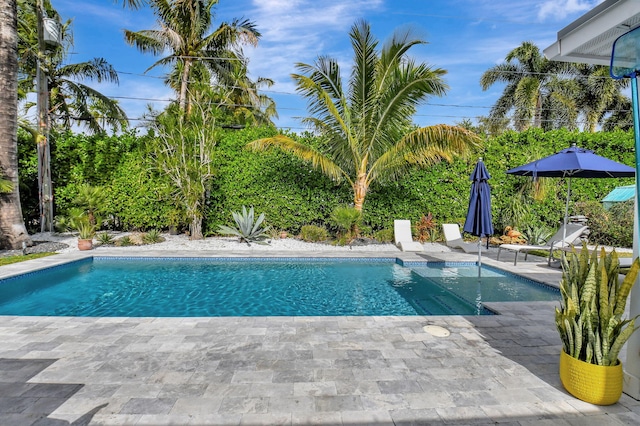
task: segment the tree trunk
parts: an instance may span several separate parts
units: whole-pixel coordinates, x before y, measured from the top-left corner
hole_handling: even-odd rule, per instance
[[[368,189],[368,184],[366,181],[366,173],[359,173],[357,178],[353,185],[354,193],[354,208],[359,211],[362,211],[365,199]]]
[[[540,93],[539,92],[536,101],[536,103],[534,115],[534,122],[533,126],[536,128],[542,128],[542,97]]]
[[[46,45],[44,39],[43,4],[43,0],[38,0],[36,5],[37,13],[38,55],[36,80],[37,94],[38,124],[37,149],[38,159],[38,185],[40,208],[40,228],[41,232],[53,232],[53,198],[51,172],[49,133],[49,94],[47,73],[40,55],[44,55],[46,50]]]
[[[188,113],[190,112],[186,109],[190,106],[187,105],[187,92],[189,75],[190,73],[191,59],[185,59],[180,90],[179,101],[179,106],[181,111],[185,111]]]
[[[15,249],[21,248],[23,242],[32,246],[31,241],[25,227],[20,204],[18,174],[17,143],[17,73],[18,69],[17,56],[17,0],[0,0],[0,171],[13,185],[12,193],[0,195],[0,247]]]
[[[205,237],[203,237],[202,226],[202,219],[203,218],[194,216],[192,219],[190,227],[190,239],[193,240],[201,240]]]

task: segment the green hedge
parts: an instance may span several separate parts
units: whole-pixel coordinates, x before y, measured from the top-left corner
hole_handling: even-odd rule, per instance
[[[463,222],[466,214],[470,187],[469,176],[478,158],[482,156],[491,175],[493,214],[497,234],[500,230],[499,216],[527,178],[507,175],[506,170],[558,151],[573,144],[594,150],[598,154],[629,165],[634,164],[634,145],[632,132],[583,133],[561,130],[546,132],[534,129],[523,132],[508,132],[488,140],[480,150],[467,158],[414,170],[396,182],[376,182],[371,188],[364,205],[363,230],[369,233],[392,228],[394,219],[409,219],[415,222],[430,211],[438,223]],[[312,224],[330,228],[329,216],[334,207],[352,203],[352,191],[346,182],[335,183],[299,159],[276,149],[265,152],[253,152],[246,149],[246,144],[253,140],[274,135],[276,130],[268,128],[248,128],[240,131],[226,130],[217,144],[216,173],[208,200],[204,230],[211,234],[222,224],[231,224],[231,211],[240,210],[243,205],[255,207],[256,213],[265,213],[268,225],[297,235],[303,225]],[[172,207],[172,189],[168,179],[154,171],[143,148],[143,137],[130,134],[117,137],[75,135],[68,133],[56,136],[52,151],[56,209],[63,210],[74,195],[78,184],[85,182],[106,187],[109,195],[109,211],[117,217],[122,227],[139,229],[164,228],[168,226],[167,213]],[[534,225],[543,225],[556,229],[562,218],[567,187],[566,179],[555,179],[549,193],[541,201],[531,202],[529,221]],[[633,183],[634,179],[573,179],[570,214],[581,214],[574,207],[578,201],[599,201],[614,187]],[[21,194],[26,211],[31,211],[37,188],[35,180],[35,149],[29,151],[23,134],[20,153]],[[313,135],[306,134],[298,137],[313,140]]]
[[[218,143],[217,171],[208,208],[205,229],[214,233],[218,224],[231,224],[231,212],[241,210],[242,206],[253,206],[257,213],[265,213],[267,224],[277,229],[287,230],[291,233],[298,233],[303,225],[309,224],[324,225],[333,209],[338,205],[347,203],[351,197],[349,188],[344,185],[337,185],[319,172],[314,170],[307,164],[289,154],[276,149],[263,152],[252,152],[246,148],[246,144],[256,139],[275,135],[275,130],[267,128],[249,128],[242,131],[228,131]]]

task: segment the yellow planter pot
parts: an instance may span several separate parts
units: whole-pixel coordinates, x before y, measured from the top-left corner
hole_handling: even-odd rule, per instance
[[[592,364],[579,360],[568,355],[563,350],[560,357],[560,378],[564,387],[570,394],[583,401],[599,405],[610,405],[616,403],[619,399],[622,393],[623,383],[623,371],[621,362],[614,366],[601,366]]]

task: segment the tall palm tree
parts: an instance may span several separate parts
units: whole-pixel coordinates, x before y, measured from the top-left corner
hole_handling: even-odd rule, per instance
[[[0,92],[0,166],[7,177],[13,185],[13,191],[0,197],[0,246],[14,248],[19,248],[23,242],[31,244],[22,216],[17,181],[18,177],[17,154],[18,67],[17,54],[17,41],[18,37],[17,24],[17,8],[18,0],[0,0],[0,64],[0,87],[4,88]],[[123,4],[135,8],[144,4],[144,0],[123,0]]]
[[[138,48],[141,52],[159,55],[169,51],[169,55],[157,61],[145,71],[161,65],[169,65],[174,67],[165,82],[178,93],[178,103],[181,110],[188,111],[189,99],[189,88],[195,84],[212,81],[223,82],[236,61],[244,62],[241,46],[245,44],[257,45],[260,35],[252,21],[235,19],[230,23],[223,22],[215,31],[209,33],[214,17],[212,10],[220,0],[148,0],[156,16],[159,29],[135,31],[124,30],[126,42]]]
[[[17,149],[17,83],[18,79],[17,74],[18,69],[17,58],[17,0],[0,0],[0,64],[0,118],[0,172],[11,184],[11,192],[0,195],[0,247],[13,249],[21,247],[22,243],[31,244],[22,215],[19,195]]]
[[[218,87],[219,104],[221,109],[228,113],[229,118],[235,124],[255,124],[259,125],[266,124],[273,124],[271,119],[278,116],[275,103],[272,98],[259,92],[262,87],[270,87],[274,84],[273,80],[266,78],[259,78],[253,81],[247,77],[247,69],[244,65],[235,67],[237,68],[229,75],[228,81],[229,87]]]
[[[513,110],[513,124],[517,130],[524,130],[532,125],[536,127],[541,127],[543,118],[543,107],[545,100],[550,94],[548,83],[555,74],[569,69],[567,64],[547,60],[541,53],[538,47],[531,42],[523,42],[521,45],[509,52],[505,58],[506,62],[497,65],[484,72],[480,81],[482,89],[486,90],[498,82],[507,83],[502,94],[490,111],[490,117],[494,119],[503,118]]]
[[[115,132],[127,127],[127,115],[116,101],[83,83],[84,81],[107,82],[118,83],[118,75],[114,68],[103,58],[97,58],[80,63],[62,65],[68,58],[68,52],[72,45],[72,37],[69,20],[61,26],[63,45],[54,48],[50,47],[46,55],[39,53],[36,26],[36,0],[20,0],[18,33],[19,37],[19,52],[21,77],[19,83],[21,94],[35,91],[34,83],[39,56],[42,68],[47,77],[49,96],[49,113],[52,122],[69,129],[73,123],[86,126],[91,132],[103,131],[106,125]],[[45,6],[50,17],[58,14],[46,0]],[[35,105],[27,102],[25,110]]]
[[[610,110],[615,110],[617,106],[624,102],[625,97],[622,93],[622,89],[628,87],[629,83],[628,79],[615,80],[609,77],[609,67],[596,65],[578,64],[573,64],[572,71],[573,79],[578,87],[575,92],[577,109],[583,114],[585,123],[583,128],[585,131],[594,132],[597,130],[597,126],[604,123]]]
[[[307,161],[333,179],[346,179],[353,189],[355,208],[361,212],[370,186],[374,181],[394,180],[410,168],[419,165],[427,166],[465,151],[480,142],[476,134],[459,127],[443,125],[415,128],[410,121],[418,104],[431,95],[442,96],[448,88],[441,78],[447,71],[417,62],[406,54],[412,47],[426,43],[408,30],[396,30],[380,51],[367,21],[357,21],[349,32],[354,53],[348,86],[344,88],[338,60],[320,56],[313,65],[301,63],[296,66],[301,73],[293,75],[298,91],[307,99],[311,116],[303,120],[314,126],[321,135],[321,145],[317,147],[309,146],[283,135],[253,141],[248,145],[258,151],[275,145]]]

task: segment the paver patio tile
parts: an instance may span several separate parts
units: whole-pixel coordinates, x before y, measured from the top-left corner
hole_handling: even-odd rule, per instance
[[[276,414],[269,413],[265,414],[256,414],[251,413],[247,414],[243,414],[239,425],[256,426],[270,426],[291,425],[292,421],[292,417],[291,413],[285,414],[276,413]]]
[[[443,420],[435,409],[427,409],[417,410],[402,409],[396,410],[389,411],[395,426],[410,426],[433,425],[437,425],[444,424]]]
[[[435,410],[438,414],[438,415],[444,419],[444,424],[463,424],[465,425],[494,424],[493,420],[478,406],[458,406],[454,407],[436,408]]]
[[[266,383],[277,382],[276,378],[282,373],[275,373],[271,371],[266,371],[236,371],[231,381],[233,383]]]
[[[325,413],[292,413],[292,425],[304,425],[315,426],[328,425],[333,426],[342,424],[342,418],[341,413],[335,413],[327,412]]]
[[[91,425],[100,426],[114,426],[131,425],[135,425],[142,416],[138,414],[102,414],[98,413],[93,417]]]
[[[177,414],[200,415],[217,414],[222,403],[222,398],[216,398],[194,397],[184,396],[176,399],[174,404],[170,410],[170,414],[179,415]]]
[[[161,398],[170,398],[193,397],[201,397],[207,389],[207,384],[163,384],[157,396]]]
[[[284,371],[279,371],[273,372],[273,383],[288,383],[309,382],[313,380],[314,373],[313,370],[286,370]]]
[[[223,398],[219,410],[220,413],[239,413],[243,414],[248,413],[268,413],[269,398],[255,397],[232,397],[228,396],[228,397]]]
[[[118,390],[113,395],[117,397],[142,398],[156,398],[160,392],[162,388],[163,384],[151,383],[144,383],[142,384],[124,384],[120,386]]]
[[[404,393],[403,396],[408,405],[408,408],[416,410],[438,408],[451,407],[455,406],[453,399],[450,393],[442,391],[435,391],[433,392],[411,393]]]
[[[293,396],[308,396],[331,395],[337,395],[336,384],[335,382],[328,381],[326,382],[298,382],[293,384]]]
[[[314,397],[310,396],[273,396],[269,398],[269,404],[268,411],[273,414],[276,413],[290,413],[313,412],[315,409],[315,402]]]
[[[368,411],[364,412],[358,411],[354,412],[346,411],[341,412],[342,424],[346,426],[350,425],[357,426],[369,425],[382,426],[393,426],[394,423],[389,412],[385,410],[380,411]]]
[[[424,390],[417,381],[407,380],[392,380],[390,381],[384,380],[380,381],[377,381],[378,386],[382,394],[391,394],[410,393],[421,392]]]
[[[330,396],[324,395],[315,397],[315,410],[321,412],[359,411],[363,409],[362,400],[360,395],[344,395]]]
[[[400,394],[365,394],[360,396],[360,398],[364,411],[393,410],[409,408],[408,402],[404,399],[404,395]]]
[[[120,409],[120,414],[168,414],[176,402],[176,398],[132,398]]]
[[[294,383],[252,383],[247,393],[243,394],[246,396],[255,397],[287,396],[294,396]]]
[[[476,407],[484,405],[498,405],[498,400],[494,397],[490,391],[472,391],[470,392],[454,392],[451,394],[454,402],[457,407]]]

